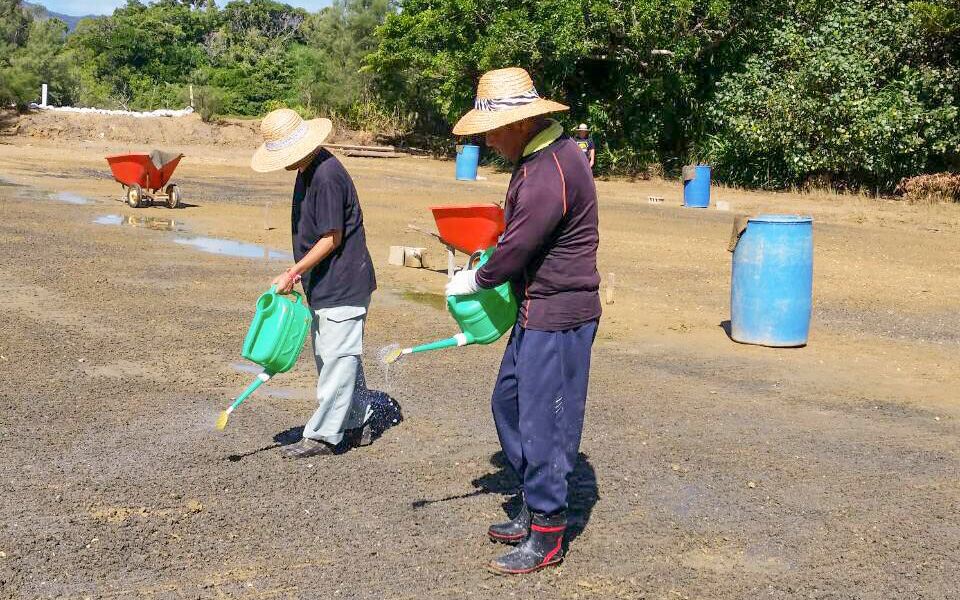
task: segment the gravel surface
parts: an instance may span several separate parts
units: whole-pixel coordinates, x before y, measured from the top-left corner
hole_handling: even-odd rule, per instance
[[[0,598],[396,598],[863,599],[952,598],[960,587],[960,425],[953,363],[960,326],[947,300],[904,308],[905,273],[918,274],[915,255],[940,256],[944,277],[955,277],[950,256],[935,238],[921,238],[913,251],[904,245],[905,230],[829,228],[818,234],[818,308],[811,346],[778,351],[730,343],[720,329],[730,258],[723,250],[729,219],[664,217],[645,207],[631,213],[625,198],[604,209],[602,269],[624,282],[603,321],[595,352],[582,455],[571,485],[572,521],[567,560],[560,567],[519,579],[487,574],[482,565],[504,549],[486,540],[485,527],[502,516],[516,483],[501,461],[488,403],[502,344],[407,357],[388,371],[376,360],[384,346],[434,339],[452,331],[449,317],[420,295],[437,287],[442,275],[385,267],[386,250],[412,216],[373,207],[366,213],[381,285],[373,300],[365,345],[366,384],[384,405],[399,405],[376,443],[332,458],[286,461],[275,448],[293,439],[312,409],[315,374],[308,359],[270,383],[286,393],[256,395],[233,414],[225,433],[212,429],[218,414],[252,376],[235,366],[256,296],[285,262],[204,253],[136,220],[111,227],[91,222],[103,214],[174,219],[192,235],[220,235],[285,250],[283,229],[266,233],[230,224],[261,215],[256,182],[223,183],[244,198],[237,206],[182,177],[187,193],[211,194],[200,208],[131,210],[110,199],[117,184],[96,180],[76,192],[94,204],[58,201],[24,169],[9,168],[0,177],[33,187],[0,186],[0,301],[4,306],[0,325],[0,483]],[[889,280],[878,276],[865,293],[838,257],[879,270],[871,244],[887,245]],[[355,162],[361,197],[386,206],[392,190],[373,191],[379,178]],[[419,212],[433,198],[405,190]],[[416,180],[415,167],[398,165],[396,177]],[[689,241],[664,248],[666,238]],[[611,183],[610,196],[627,193]]]

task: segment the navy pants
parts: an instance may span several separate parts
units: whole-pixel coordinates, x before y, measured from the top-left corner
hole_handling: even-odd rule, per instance
[[[598,326],[598,321],[592,321],[573,329],[551,332],[524,329],[517,324],[514,329],[504,354],[492,399],[492,409],[501,446],[509,462],[522,482],[527,503],[533,512],[551,514],[567,509],[568,479],[576,464],[583,425],[592,347]]]

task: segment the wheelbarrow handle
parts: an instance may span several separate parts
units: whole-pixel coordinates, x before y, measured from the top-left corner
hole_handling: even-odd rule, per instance
[[[426,230],[411,224],[408,224],[408,228],[412,229],[421,233],[431,236],[435,238],[445,245],[448,245],[439,234]]]

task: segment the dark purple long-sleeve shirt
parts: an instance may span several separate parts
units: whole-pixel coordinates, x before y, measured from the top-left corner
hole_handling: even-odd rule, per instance
[[[597,196],[593,176],[583,154],[573,140],[564,134],[544,149],[522,158],[515,169],[507,191],[505,210],[506,229],[493,256],[477,273],[477,284],[486,289],[510,280],[520,305],[518,321],[523,328],[546,331],[571,329],[600,317],[602,311],[599,295],[600,276],[597,269],[596,256],[599,242]]]

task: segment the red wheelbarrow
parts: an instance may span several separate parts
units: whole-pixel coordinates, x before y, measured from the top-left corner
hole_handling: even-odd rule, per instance
[[[430,207],[436,223],[438,234],[410,225],[409,227],[436,238],[448,249],[448,274],[451,278],[457,269],[455,253],[459,251],[472,257],[497,244],[498,238],[505,230],[504,211],[500,206],[493,204],[480,204],[476,205],[458,205]]]
[[[148,153],[143,152],[109,156],[105,157],[109,164],[115,180],[123,186],[125,191],[125,200],[130,207],[135,208],[162,198],[168,208],[177,208],[181,200],[181,194],[177,185],[168,182],[183,155],[155,150]]]

